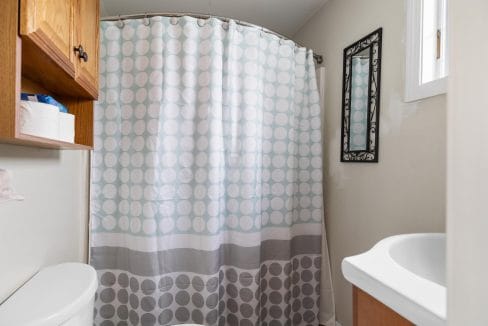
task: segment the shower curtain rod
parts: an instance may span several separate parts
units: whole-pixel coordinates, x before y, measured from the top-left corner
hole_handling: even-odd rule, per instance
[[[123,20],[130,19],[150,18],[157,16],[174,17],[179,18],[184,16],[188,16],[199,19],[204,19],[215,18],[220,20],[224,22],[228,22],[233,19],[238,25],[249,27],[253,27],[259,29],[263,32],[268,33],[274,35],[278,37],[282,40],[290,40],[290,39],[281,34],[266,28],[254,24],[239,20],[220,16],[203,14],[187,13],[175,13],[159,12],[157,13],[152,13],[134,14],[126,15],[110,16],[101,18],[101,21],[121,21],[123,24]],[[313,57],[317,64],[322,64],[324,60],[322,55],[316,54],[314,52]],[[296,44],[301,47],[302,47],[298,42],[292,41]]]

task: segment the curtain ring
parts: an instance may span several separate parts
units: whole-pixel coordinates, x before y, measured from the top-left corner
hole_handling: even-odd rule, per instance
[[[261,38],[264,37],[264,27],[261,27],[260,30],[260,36]]]
[[[224,21],[222,24],[222,28],[227,31],[229,28],[229,23]]]
[[[284,45],[284,41],[283,38],[280,38],[279,40],[279,44],[282,45]]]
[[[118,15],[118,21],[117,23],[118,27],[122,29],[123,27],[124,29],[125,24],[121,17],[121,15]]]
[[[178,24],[178,17],[174,16],[172,17],[171,17],[170,21],[171,25],[175,25],[174,26]]]
[[[145,26],[150,26],[150,20],[149,20],[147,12],[146,12],[144,16],[143,23]]]
[[[205,26],[206,22],[203,18],[199,18],[197,21],[198,26],[202,27]]]

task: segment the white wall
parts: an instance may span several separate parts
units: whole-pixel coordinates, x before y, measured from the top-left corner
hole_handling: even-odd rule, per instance
[[[325,124],[325,167],[326,221],[335,293],[337,318],[345,326],[352,326],[352,301],[351,286],[342,276],[340,265],[343,258],[367,250],[382,238],[395,234],[415,232],[443,232],[445,224],[446,122],[446,99],[445,95],[410,104],[402,102],[404,85],[404,38],[405,12],[403,0],[330,0],[298,33],[294,39],[324,55],[327,72],[326,85]],[[383,27],[383,52],[380,124],[380,151],[378,164],[340,163],[342,74],[343,49],[379,27]]]
[[[447,209],[448,249],[448,324],[454,326],[462,325],[477,326],[488,325],[487,301],[488,287],[487,277],[488,273],[488,205],[488,98],[486,94],[488,90],[488,69],[486,63],[488,56],[488,44],[485,39],[488,28],[488,2],[484,0],[449,0],[450,27],[450,70],[448,112],[448,202]]]
[[[68,261],[86,261],[87,235],[87,175],[88,151],[59,151],[8,145],[0,145],[0,168],[8,170],[13,174],[12,182],[16,192],[25,196],[24,202],[11,202],[0,203],[0,303],[43,266]]]

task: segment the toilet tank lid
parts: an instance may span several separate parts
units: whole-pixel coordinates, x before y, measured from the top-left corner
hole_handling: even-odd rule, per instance
[[[57,265],[43,268],[28,281],[0,306],[0,325],[5,325],[28,326],[32,325],[41,326],[49,326],[61,324],[75,315],[93,298],[98,285],[97,276],[95,270],[91,266],[80,263],[65,263]]]

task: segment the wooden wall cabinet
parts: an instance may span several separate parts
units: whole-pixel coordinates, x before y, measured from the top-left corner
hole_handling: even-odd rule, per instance
[[[74,76],[75,70],[75,59],[73,55],[73,34],[74,29],[73,4],[72,0],[20,0],[20,28],[19,33],[26,42],[32,42],[41,51],[48,55],[62,68],[69,74]]]
[[[90,149],[93,145],[93,100],[98,98],[99,0],[1,0],[0,5],[0,38],[2,46],[0,50],[0,123],[0,142],[51,148],[78,149]],[[75,144],[22,134],[20,130],[20,95],[22,91],[27,92],[49,94],[68,107],[68,111],[75,116]]]
[[[83,47],[83,51],[87,54],[87,60],[75,60],[76,64],[75,77],[76,81],[91,94],[98,95],[98,79],[99,71],[98,66],[99,62],[98,58],[99,48],[99,5],[98,0],[75,0],[76,3],[74,13],[74,22],[77,27],[75,30],[74,45],[76,47]]]

